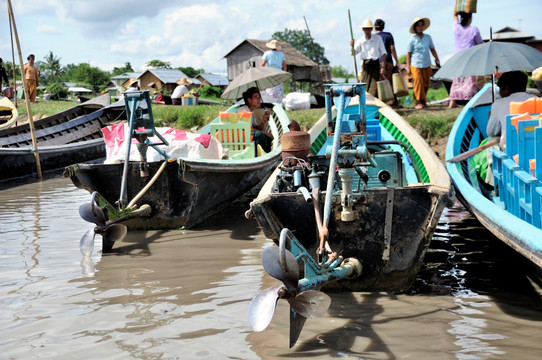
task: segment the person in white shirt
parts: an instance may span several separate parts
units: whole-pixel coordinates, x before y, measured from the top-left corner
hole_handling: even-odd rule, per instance
[[[500,136],[500,147],[503,148],[506,142],[506,116],[510,114],[510,102],[522,102],[536,95],[526,93],[526,87],[528,79],[527,75],[520,71],[510,71],[502,74],[499,78],[497,84],[499,88],[500,99],[495,100],[492,106],[489,120],[486,129],[488,137]]]
[[[176,82],[178,85],[174,90],[171,96],[173,106],[174,105],[181,105],[181,99],[184,95],[189,93],[187,86],[191,85],[193,82],[185,77],[182,78]]]
[[[366,92],[376,97],[377,97],[377,83],[384,75],[384,71],[386,67],[386,51],[384,43],[380,36],[372,36],[373,24],[369,19],[365,19],[361,27],[366,35],[355,42],[351,40],[349,45],[354,46],[355,55],[359,53],[362,61],[362,77],[361,81],[366,84]]]

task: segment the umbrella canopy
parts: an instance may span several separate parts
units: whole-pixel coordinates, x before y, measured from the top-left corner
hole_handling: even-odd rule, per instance
[[[224,99],[236,99],[241,98],[243,93],[249,88],[255,86],[262,90],[284,83],[287,80],[292,76],[290,73],[270,67],[252,67],[247,70],[236,77],[225,90],[221,97]]]
[[[453,77],[479,76],[492,75],[496,69],[499,72],[505,72],[522,70],[531,71],[542,66],[542,53],[536,49],[523,44],[494,41],[490,41],[483,44],[477,45],[462,51],[456,54],[445,63],[434,75],[434,79],[453,79]]]

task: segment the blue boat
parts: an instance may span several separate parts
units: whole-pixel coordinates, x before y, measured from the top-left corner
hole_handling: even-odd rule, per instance
[[[542,193],[542,130],[537,115],[532,114],[533,120],[519,121],[517,129],[510,120],[514,115],[507,117],[506,136],[506,152],[495,149],[489,149],[493,160],[492,166],[494,183],[493,190],[482,182],[477,174],[474,158],[469,157],[457,162],[449,161],[468,151],[475,152],[486,137],[486,128],[492,103],[491,84],[487,84],[468,103],[460,113],[449,136],[446,150],[447,168],[456,190],[458,199],[480,222],[485,227],[502,241],[540,267],[542,266],[542,226],[541,221]],[[530,170],[529,159],[536,159],[537,167]]]

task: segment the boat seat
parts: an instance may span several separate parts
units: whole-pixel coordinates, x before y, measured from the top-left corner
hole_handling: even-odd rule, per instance
[[[221,142],[223,147],[229,149],[228,156],[231,159],[249,159],[255,157],[255,143],[251,141],[251,128],[250,123],[240,121],[236,123],[210,123],[210,134],[215,137]]]
[[[542,186],[542,184],[535,178],[525,171],[522,170],[515,173],[518,185],[517,191],[518,203],[518,217],[527,222],[533,225],[540,224],[540,208],[539,210],[540,203],[537,198],[536,188]]]
[[[533,225],[537,227],[538,228],[542,229],[542,185],[541,187],[537,187],[535,190],[535,197],[534,201],[539,205],[537,206],[538,210],[537,216],[533,221]],[[539,220],[537,222],[536,218],[537,219]]]
[[[505,200],[506,188],[503,175],[503,161],[509,157],[503,152],[498,150],[492,149],[488,149],[492,154],[492,166],[494,182],[495,191],[498,196],[498,203],[503,209],[505,206]],[[497,199],[495,199],[496,204],[497,203]]]
[[[518,153],[519,157],[518,164],[523,170],[529,171],[529,160],[535,158],[535,129],[539,124],[538,118],[537,120],[524,120],[518,121],[517,125],[518,135]]]
[[[541,181],[542,181],[542,127],[539,127],[535,128],[535,160],[538,164],[538,166],[535,166],[535,177]]]
[[[508,158],[503,160],[503,181],[504,185],[501,191],[504,191],[505,206],[508,211],[514,215],[518,216],[517,193],[517,181],[514,173],[520,170],[520,168],[512,158]]]

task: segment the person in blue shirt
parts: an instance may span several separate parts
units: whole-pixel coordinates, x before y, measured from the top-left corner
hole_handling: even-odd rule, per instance
[[[287,71],[287,66],[284,54],[280,50],[280,46],[277,40],[273,39],[266,44],[266,48],[270,49],[263,54],[262,59],[261,66],[263,67],[267,66],[275,68],[280,70]],[[266,90],[266,92],[278,103],[282,103],[284,95],[283,84],[280,84]]]
[[[385,26],[385,22],[381,19],[377,19],[374,23],[375,34],[381,37],[384,43],[385,48],[386,52],[386,56],[384,72],[383,76],[385,80],[392,82],[392,77],[394,70],[394,68],[398,68],[399,62],[395,47],[393,35],[391,33],[383,31]],[[394,101],[392,106],[398,106],[398,102],[397,97],[394,97]],[[393,61],[393,60],[395,60],[395,66]]]
[[[410,39],[407,46],[407,73],[412,76],[413,84],[413,91],[416,104],[415,109],[421,109],[427,106],[426,96],[429,88],[431,74],[431,62],[430,53],[434,56],[437,67],[440,67],[440,62],[431,37],[429,34],[424,34],[424,32],[430,25],[430,20],[427,18],[422,18],[416,17],[410,28],[410,33],[414,34]]]

